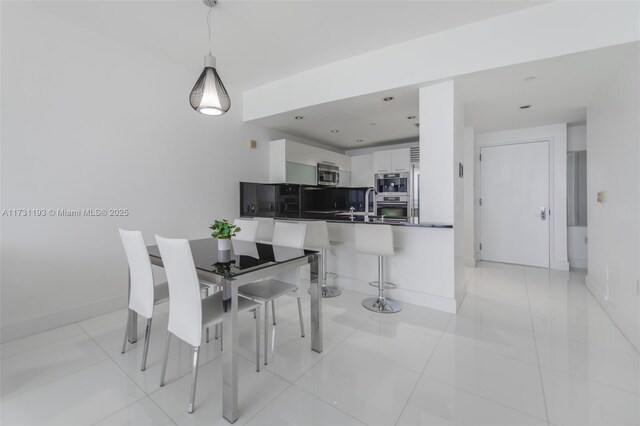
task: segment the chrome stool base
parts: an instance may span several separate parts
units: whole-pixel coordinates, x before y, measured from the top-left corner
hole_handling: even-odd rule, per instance
[[[326,285],[327,277],[331,277],[333,279],[338,278],[338,274],[331,272],[327,272],[327,262],[326,249],[321,249],[322,263],[322,269],[321,273],[323,274],[322,283],[322,298],[331,298],[339,296],[343,293],[338,287]],[[308,291],[309,295],[311,292],[310,288]]]
[[[322,297],[325,298],[331,298],[339,296],[343,293],[342,292],[340,288],[333,286],[323,286],[322,289]],[[311,291],[311,289],[310,288],[308,291],[309,295]]]
[[[402,305],[398,302],[384,298],[375,297],[371,297],[366,299],[362,301],[362,306],[367,309],[374,312],[381,313],[396,313],[402,311]]]

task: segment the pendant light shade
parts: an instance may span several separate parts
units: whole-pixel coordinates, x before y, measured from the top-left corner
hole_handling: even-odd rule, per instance
[[[221,115],[225,113],[230,109],[231,103],[230,98],[216,70],[215,58],[211,55],[206,55],[204,59],[204,69],[194,86],[190,94],[190,104],[198,112],[208,115]]]

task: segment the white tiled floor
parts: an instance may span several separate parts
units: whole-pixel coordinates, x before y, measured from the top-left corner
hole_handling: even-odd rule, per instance
[[[242,415],[236,424],[268,425],[435,424],[599,424],[640,424],[640,355],[612,323],[584,286],[584,274],[481,262],[477,268],[467,270],[468,293],[457,316],[406,304],[401,314],[375,315],[359,306],[364,294],[346,291],[338,298],[324,300],[325,351],[321,354],[309,351],[309,340],[300,338],[295,298],[278,301],[278,322],[273,361],[259,373],[255,373],[253,323],[249,315],[241,318],[240,402]],[[220,414],[221,366],[224,358],[215,339],[202,349],[195,413],[187,414],[190,349],[174,340],[164,389],[159,387],[159,373],[167,319],[167,305],[156,307],[147,371],[140,373],[141,344],[131,345],[125,355],[119,354],[126,311],[120,311],[1,345],[1,424],[100,424],[104,425],[227,424]],[[140,320],[140,337],[144,325]]]

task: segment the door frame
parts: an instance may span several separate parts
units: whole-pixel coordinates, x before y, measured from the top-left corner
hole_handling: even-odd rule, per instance
[[[569,265],[567,251],[567,209],[566,205],[567,189],[567,127],[566,123],[528,128],[474,134],[474,232],[475,240],[474,247],[476,259],[481,259],[479,245],[481,241],[480,228],[480,211],[478,203],[481,191],[481,182],[480,171],[481,163],[479,159],[480,149],[484,147],[546,141],[549,143],[549,186],[550,232],[550,269],[569,270]]]
[[[543,138],[529,141],[519,141],[512,143],[498,143],[484,144],[477,147],[478,155],[477,161],[478,167],[478,185],[479,183],[478,199],[482,199],[482,162],[480,159],[480,154],[483,148],[491,148],[504,146],[523,145],[530,143],[537,143],[546,142],[547,146],[548,158],[547,156],[549,174],[547,183],[548,187],[548,193],[547,208],[550,213],[547,217],[549,223],[548,230],[548,263],[550,269],[552,262],[552,235],[554,212],[552,205],[553,199],[553,179],[552,143],[549,139]],[[478,213],[477,215],[479,227],[477,231],[478,237],[478,247],[482,242],[482,209],[479,203],[475,203],[475,208]],[[482,251],[478,250],[477,259],[484,260],[482,257]]]

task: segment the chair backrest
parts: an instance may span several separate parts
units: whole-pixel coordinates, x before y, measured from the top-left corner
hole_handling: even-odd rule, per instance
[[[298,248],[303,248],[305,239],[306,228],[306,224],[291,222],[275,222],[272,243],[273,245],[280,246]]]
[[[239,226],[240,229],[232,239],[246,241],[256,241],[256,237],[258,229],[259,223],[258,221],[238,219],[234,219],[234,225]]]
[[[382,256],[390,256],[394,255],[394,243],[392,226],[379,224],[359,224],[355,226],[355,245],[357,252]]]
[[[257,259],[259,258],[259,254],[256,243],[251,241],[246,241],[234,239],[231,241],[234,254],[241,256],[249,256]]]
[[[123,244],[129,266],[130,282],[129,308],[145,318],[152,318],[154,303],[154,282],[152,268],[144,239],[140,231],[130,231],[119,229],[120,237]]]
[[[305,242],[303,246],[312,249],[329,249],[331,246],[329,238],[327,222],[323,221],[306,221],[304,222],[299,222],[306,224]]]
[[[271,241],[273,237],[274,227],[274,218],[254,217],[253,220],[257,221],[259,225],[258,224],[258,229],[256,237],[256,241]]]
[[[184,239],[169,239],[156,235],[156,239],[168,280],[170,299],[169,308],[168,331],[192,346],[200,346],[201,342],[202,322],[202,305],[200,294],[199,283],[191,250],[188,241]]]

